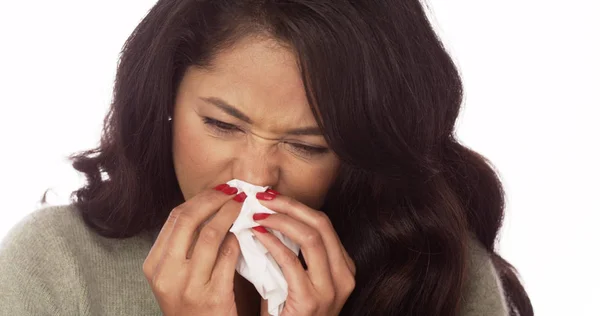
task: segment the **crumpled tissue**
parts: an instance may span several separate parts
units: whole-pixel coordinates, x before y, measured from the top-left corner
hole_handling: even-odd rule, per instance
[[[230,230],[237,238],[241,250],[241,254],[236,267],[236,271],[254,285],[256,289],[260,294],[268,303],[268,311],[270,315],[278,316],[283,309],[288,293],[288,286],[280,267],[260,241],[255,238],[253,227],[260,225],[253,220],[253,214],[258,213],[266,213],[273,214],[275,212],[263,206],[256,198],[256,193],[266,191],[269,187],[258,186],[236,179],[227,182],[228,185],[246,193],[247,197],[243,203],[241,211],[238,217],[234,222]],[[268,229],[268,230],[298,256],[300,246],[278,231]]]

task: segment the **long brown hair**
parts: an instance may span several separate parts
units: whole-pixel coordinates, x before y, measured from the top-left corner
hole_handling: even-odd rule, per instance
[[[462,101],[462,83],[456,67],[433,30],[419,0],[159,0],[133,32],[123,47],[115,82],[113,103],[106,117],[100,147],[71,156],[74,168],[86,174],[88,184],[73,193],[73,198],[87,224],[101,235],[116,238],[126,238],[144,231],[155,231],[163,224],[172,208],[184,201],[173,168],[171,127],[167,118],[172,111],[177,88],[188,66],[210,67],[213,56],[245,36],[268,35],[295,50],[309,101],[329,144],[342,161],[342,171],[329,192],[322,209],[329,215],[343,243],[357,263],[356,287],[341,315],[456,315],[459,309],[469,235],[474,235],[488,251],[500,275],[512,315],[533,316],[531,304],[513,268],[493,250],[504,212],[504,192],[498,176],[486,159],[458,142],[454,135],[455,124]]]

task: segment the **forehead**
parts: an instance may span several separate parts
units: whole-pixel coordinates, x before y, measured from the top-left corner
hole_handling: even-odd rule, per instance
[[[256,38],[249,38],[241,41],[231,48],[218,54],[213,61],[211,70],[199,70],[194,79],[194,85],[201,95],[205,97],[210,96],[222,98],[252,118],[257,121],[274,117],[286,124],[314,125],[314,118],[310,109],[301,77],[295,52],[279,44],[275,40]]]

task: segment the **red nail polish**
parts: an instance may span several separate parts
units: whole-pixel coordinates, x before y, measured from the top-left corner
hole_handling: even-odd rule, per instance
[[[225,188],[221,191],[224,193],[228,195],[232,195],[237,193],[238,192],[237,188],[233,187],[229,187],[229,186]]]
[[[261,220],[265,219],[271,215],[272,214],[264,213],[257,213],[253,214],[253,220]]]
[[[268,189],[264,192],[272,194],[278,196],[276,195],[280,195],[280,193],[272,189]]]
[[[266,233],[268,232],[265,227],[261,226],[255,226],[257,227],[253,227],[252,229],[261,233]]]
[[[238,194],[234,197],[234,200],[241,203],[246,199],[247,195],[243,192],[242,192]]]
[[[230,186],[226,184],[220,184],[213,188],[214,190],[221,191],[226,188]]]
[[[276,196],[276,195],[264,192],[260,192],[256,194],[256,198],[260,200],[273,200]]]

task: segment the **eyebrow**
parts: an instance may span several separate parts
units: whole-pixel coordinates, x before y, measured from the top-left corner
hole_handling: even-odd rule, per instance
[[[226,113],[232,116],[249,124],[253,123],[251,119],[245,114],[232,105],[221,99],[216,97],[200,97],[200,99],[213,105],[217,107]],[[285,132],[285,134],[289,135],[302,136],[322,136],[322,133],[319,127],[313,126],[315,127],[305,127],[292,129]]]

